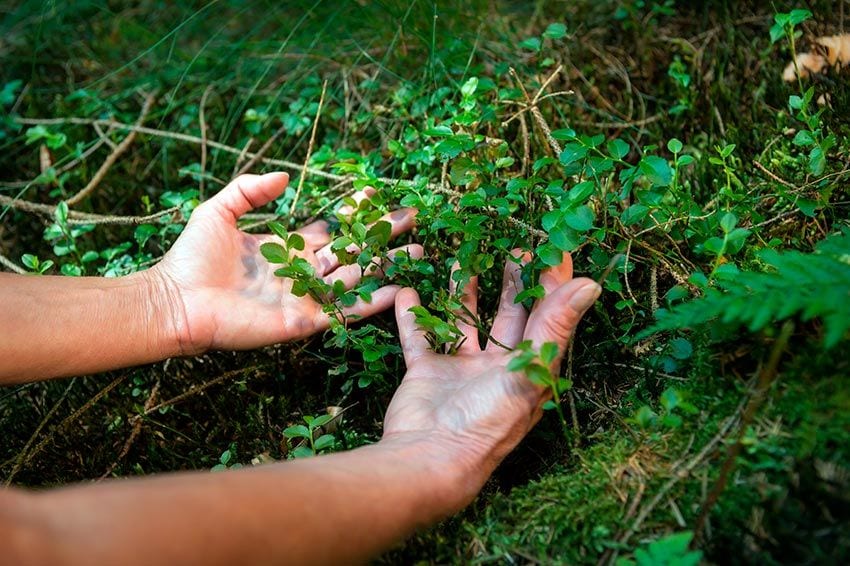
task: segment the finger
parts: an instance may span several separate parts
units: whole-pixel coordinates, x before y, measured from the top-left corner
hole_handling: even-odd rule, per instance
[[[474,324],[477,314],[478,276],[472,276],[464,289],[460,299],[462,307],[454,312],[457,317],[456,323],[464,338],[464,339],[457,351],[464,353],[472,353],[481,351],[479,340],[478,329]],[[459,272],[459,265],[456,261],[451,268],[449,287],[452,296],[457,293],[457,282],[455,278]]]
[[[408,309],[421,305],[418,293],[412,288],[404,288],[397,292],[395,299],[395,311],[401,345],[404,354],[405,362],[408,367],[417,359],[429,351],[429,346],[425,332],[416,324],[415,315]]]
[[[332,240],[328,230],[329,226],[328,222],[323,220],[319,220],[295,230],[304,238],[306,248],[310,250],[314,250],[328,244]]]
[[[601,293],[601,287],[595,282],[586,278],[579,278],[567,282],[545,297],[533,311],[529,317],[524,336],[525,340],[531,340],[534,347],[539,349],[545,342],[553,342],[557,344],[559,349],[559,355],[553,363],[553,369],[559,365],[569,340],[583,315],[592,305]]]
[[[531,257],[528,252],[520,256],[521,250],[512,250],[512,256],[521,258],[521,264],[509,259],[505,265],[502,290],[498,309],[491,332],[492,338],[499,343],[491,341],[487,346],[488,350],[505,346],[513,349],[522,339],[528,317],[528,312],[522,304],[515,303],[515,298],[522,288],[521,271],[522,266],[530,261]]]
[[[572,279],[573,275],[573,267],[571,255],[566,252],[562,255],[562,260],[559,265],[547,268],[541,273],[539,281],[544,288],[547,295],[552,293],[562,285]]]
[[[387,255],[387,259],[373,257],[370,263],[364,270],[357,263],[340,267],[322,278],[327,285],[332,285],[338,280],[342,282],[346,290],[353,288],[361,279],[365,270],[365,275],[375,277],[382,279],[385,274],[384,268],[387,267],[386,262],[393,262],[398,254],[402,252],[406,253],[410,258],[417,259],[421,259],[424,255],[424,250],[422,246],[417,244],[409,244],[411,245],[402,246],[389,251]]]
[[[404,232],[408,231],[414,226],[415,222],[416,209],[408,208],[403,208],[384,215],[378,220],[389,222],[391,227],[391,237],[393,238]],[[337,256],[331,249],[331,245],[326,245],[316,252],[317,266],[317,272],[323,276],[339,266],[339,261]],[[351,253],[357,253],[361,250],[356,246],[352,246],[347,250]]]
[[[351,316],[352,320],[356,319],[365,318],[386,310],[394,304],[396,296],[401,289],[399,285],[387,285],[372,292],[369,302],[359,298],[353,306],[343,308],[343,314],[347,319]]]
[[[265,205],[281,195],[288,184],[289,176],[286,172],[276,172],[263,175],[240,175],[208,201],[198,207],[197,211],[207,215],[210,211],[220,214],[235,225],[236,221],[243,215],[251,210]]]

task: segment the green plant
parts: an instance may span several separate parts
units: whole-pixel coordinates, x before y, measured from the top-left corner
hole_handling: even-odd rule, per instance
[[[45,274],[48,271],[54,266],[54,262],[51,260],[47,260],[41,261],[37,256],[30,254],[24,254],[21,258],[21,263],[32,272],[41,275]]]
[[[702,552],[690,550],[689,545],[693,537],[693,533],[686,531],[678,533],[669,534],[651,542],[646,547],[635,550],[633,559],[623,558],[617,560],[617,566],[696,566],[702,561]]]
[[[785,13],[779,12],[774,15],[774,22],[769,31],[771,42],[775,43],[784,37],[788,40],[793,62],[796,68],[797,63],[796,40],[802,33],[795,28],[812,17],[811,11],[804,9],[795,9]],[[799,69],[796,69],[799,81]],[[802,85],[800,89],[802,92]]]
[[[332,451],[337,443],[334,434],[324,432],[324,427],[333,421],[335,417],[329,413],[317,416],[304,415],[303,419],[304,423],[291,426],[285,429],[283,434],[290,442],[292,446],[289,456],[293,458],[301,458]]]
[[[746,325],[750,333],[762,330],[769,324],[799,315],[804,321],[819,317],[824,325],[823,336],[824,346],[828,348],[836,346],[850,328],[850,302],[847,297],[850,284],[850,228],[844,227],[841,233],[828,237],[817,245],[814,253],[765,249],[758,254],[768,271],[739,271],[717,278],[717,288],[707,288],[702,297],[678,305],[669,310],[662,309],[657,312],[657,322],[638,336],[644,337],[660,331],[695,327],[716,320],[727,326]]]
[[[683,424],[682,415],[694,415],[699,412],[697,408],[687,400],[683,392],[671,387],[664,390],[659,397],[661,412],[660,416],[647,405],[643,405],[636,411],[631,420],[641,428],[646,430],[658,427],[669,429],[679,429]]]
[[[211,472],[216,472],[228,470],[236,470],[242,468],[242,464],[238,463],[239,462],[232,463],[236,456],[236,449],[235,444],[231,444],[229,448],[221,453],[218,459],[220,461],[211,468]]]
[[[808,171],[814,175],[820,175],[825,171],[827,154],[836,145],[837,141],[835,134],[825,134],[820,120],[825,108],[813,113],[809,111],[815,92],[814,87],[810,87],[801,96],[793,95],[789,97],[788,106],[795,118],[804,124],[805,128],[798,130],[793,140],[794,145],[803,148],[809,148],[808,159]]]
[[[531,341],[523,341],[516,346],[517,354],[508,362],[507,369],[513,371],[523,372],[532,383],[550,390],[553,398],[544,404],[544,409],[554,409],[558,415],[565,436],[569,439],[569,428],[562,407],[562,396],[572,388],[572,381],[565,377],[553,374],[549,368],[558,356],[558,347],[556,343],[550,342],[544,343],[538,353],[534,350]]]

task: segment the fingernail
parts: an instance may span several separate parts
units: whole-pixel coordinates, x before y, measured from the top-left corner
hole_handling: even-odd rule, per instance
[[[590,308],[595,301],[600,296],[602,289],[597,283],[590,283],[579,289],[569,300],[569,306],[578,312],[583,312]]]

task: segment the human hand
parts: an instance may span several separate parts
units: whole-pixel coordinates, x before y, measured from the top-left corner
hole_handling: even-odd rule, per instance
[[[211,349],[247,349],[305,337],[327,328],[330,320],[321,305],[308,295],[298,297],[291,293],[292,281],[274,275],[275,268],[260,253],[260,244],[280,241],[276,236],[248,234],[238,229],[237,220],[248,211],[263,206],[278,197],[288,185],[287,173],[271,173],[264,175],[242,175],[234,180],[212,198],[199,206],[193,213],[183,232],[159,264],[147,272],[161,301],[167,304],[183,354],[192,354]],[[362,274],[358,265],[341,266],[331,249],[327,221],[318,221],[296,230],[305,240],[305,249],[297,254],[308,260],[320,277],[330,284],[339,279],[349,288],[357,284]],[[391,306],[399,287],[388,285],[373,292],[371,302],[359,301],[344,311],[346,315],[370,316]],[[381,218],[391,224],[393,237],[410,229],[414,223],[415,209],[401,209]],[[422,246],[412,245],[391,251],[390,256],[402,248],[414,258],[422,257]],[[358,202],[369,197],[367,192],[354,195]]]
[[[460,508],[471,500],[498,464],[520,441],[542,416],[542,404],[551,396],[551,390],[534,384],[524,374],[508,371],[507,364],[515,354],[495,342],[513,348],[523,340],[530,340],[537,350],[546,342],[556,342],[559,352],[550,369],[557,373],[568,342],[581,318],[601,293],[599,285],[586,278],[574,279],[570,255],[566,253],[561,264],[542,273],[540,279],[546,293],[544,298],[536,302],[530,314],[513,300],[521,290],[520,266],[510,261],[506,264],[500,304],[491,333],[493,340],[482,350],[476,326],[458,324],[466,339],[455,355],[443,355],[431,351],[425,334],[417,325],[410,308],[420,304],[418,294],[412,289],[404,288],[396,295],[396,313],[407,372],[387,411],[382,442],[397,445],[411,443],[421,445],[420,451],[453,485],[448,489],[454,509]],[[464,291],[462,303],[473,315],[477,316],[477,278],[472,278]]]

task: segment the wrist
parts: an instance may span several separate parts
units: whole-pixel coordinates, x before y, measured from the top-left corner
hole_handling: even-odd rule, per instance
[[[479,455],[477,450],[462,446],[457,441],[428,434],[402,433],[383,437],[374,447],[404,461],[418,478],[428,486],[428,503],[434,507],[436,521],[461,510],[473,501],[495,468],[495,464],[491,465],[486,457]]]
[[[185,307],[179,290],[172,280],[155,267],[129,276],[137,280],[140,288],[141,296],[139,314],[150,321],[150,341],[160,352],[160,358],[199,354],[203,349],[196,346],[192,338]]]

